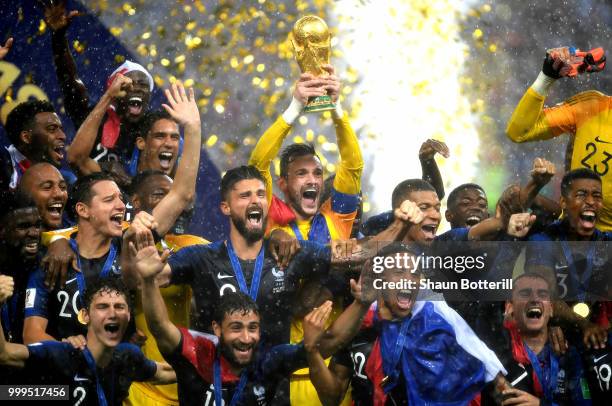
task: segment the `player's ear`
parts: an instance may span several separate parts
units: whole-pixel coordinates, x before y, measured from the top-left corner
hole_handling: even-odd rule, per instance
[[[229,216],[230,214],[230,208],[228,202],[224,200],[223,199],[220,203],[220,209],[222,213],[226,216]]]
[[[512,319],[513,317],[513,306],[511,302],[510,301],[506,301],[505,306],[505,311],[504,313],[505,319]]]
[[[87,205],[82,202],[78,202],[75,206],[75,211],[77,215],[77,217],[82,217],[86,219],[90,218],[89,213],[89,208]]]
[[[284,193],[288,192],[287,191],[287,181],[286,177],[281,177],[283,176],[279,177],[277,184],[278,184],[280,190]]]
[[[567,204],[566,198],[562,195],[561,196],[559,202],[561,208],[564,212],[566,210]]]
[[[213,321],[212,324],[213,329],[213,333],[218,337],[221,337],[221,325],[219,324],[215,321]]]
[[[131,196],[131,200],[133,208],[134,208],[135,212],[137,212],[141,210],[141,203],[138,194],[135,194]]]
[[[135,143],[138,150],[143,151],[145,147],[145,143],[146,143],[144,138],[139,136],[139,137],[136,138],[136,143]]]
[[[445,212],[445,219],[448,221],[446,222],[452,223],[453,217],[452,213],[447,209]]]

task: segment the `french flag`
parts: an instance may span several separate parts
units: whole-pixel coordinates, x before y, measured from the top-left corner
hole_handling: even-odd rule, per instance
[[[373,382],[375,391],[373,403],[377,405],[384,405],[389,392],[397,385],[402,376],[405,380],[408,401],[409,405],[438,405],[443,406],[466,405],[479,394],[483,387],[500,373],[505,375],[506,371],[497,357],[476,335],[464,320],[443,301],[416,301],[411,318],[398,321],[382,321],[381,331],[366,365],[366,373]],[[393,366],[393,356],[400,331],[403,323],[408,323],[406,336],[398,363]],[[388,381],[382,389],[380,384],[386,376]]]

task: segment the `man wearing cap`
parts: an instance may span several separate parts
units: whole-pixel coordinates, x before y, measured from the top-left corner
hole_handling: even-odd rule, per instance
[[[128,162],[134,150],[134,143],[137,135],[138,125],[148,108],[154,84],[152,76],[143,66],[131,61],[125,61],[108,78],[106,83],[107,89],[119,73],[131,79],[131,87],[120,97],[115,98],[106,110],[91,156],[95,160],[100,163],[109,162],[103,165],[105,170],[107,165],[112,167],[113,161],[122,162]],[[78,15],[77,11],[66,12],[64,2],[56,2],[49,5],[44,9],[45,21],[51,30],[52,48],[57,77],[63,93],[65,110],[76,128],[80,127],[92,109],[86,87],[79,78],[75,62],[70,52],[66,32],[72,18]]]

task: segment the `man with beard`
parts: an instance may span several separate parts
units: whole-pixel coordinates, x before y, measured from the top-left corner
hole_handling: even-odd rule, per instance
[[[146,112],[140,123],[132,155],[125,165],[128,176],[133,177],[139,172],[146,170],[160,170],[169,175],[174,174],[179,148],[180,138],[179,125],[166,111],[161,112]],[[90,156],[95,143],[98,132],[106,111],[114,100],[127,94],[134,85],[131,79],[118,73],[115,77],[105,93],[80,127],[67,152],[67,161],[82,174],[87,174],[101,171],[99,163]]]
[[[87,288],[82,314],[82,321],[88,328],[86,347],[76,349],[69,343],[61,343],[54,341],[43,341],[27,345],[7,343],[0,328],[0,365],[24,369],[24,375],[36,380],[36,384],[68,385],[68,389],[63,395],[63,400],[70,400],[72,404],[97,405],[119,405],[127,395],[128,389],[133,381],[151,381],[162,384],[175,382],[176,376],[173,370],[166,364],[155,363],[144,356],[137,346],[122,342],[130,317],[127,292],[119,280],[101,279]]]
[[[269,230],[280,228],[299,240],[312,240],[326,244],[335,239],[348,239],[359,203],[359,193],[361,189],[361,174],[363,167],[363,161],[357,138],[348,120],[348,115],[342,111],[338,98],[341,86],[332,66],[326,64],[325,68],[330,76],[317,78],[307,73],[301,75],[295,86],[291,105],[262,136],[253,150],[249,163],[257,168],[264,178],[267,192],[267,199],[270,203],[270,217]],[[273,195],[273,183],[269,165],[277,155],[285,138],[300,115],[309,97],[328,94],[337,106],[332,112],[340,157],[337,167],[330,199],[320,205],[319,200],[323,185],[323,166],[312,145],[306,144],[292,144],[285,148],[281,154],[278,185],[284,195],[284,202]]]
[[[330,365],[326,366],[315,345],[308,354],[310,376],[324,405],[336,405],[343,396],[351,382],[355,405],[421,405],[455,405],[466,404],[484,387],[485,383],[493,381],[504,369],[493,353],[478,338],[461,317],[443,302],[431,302],[418,300],[421,276],[421,269],[413,267],[414,261],[407,260],[395,261],[399,256],[416,258],[421,250],[414,245],[394,243],[383,248],[366,267],[362,274],[361,300],[367,303],[369,298],[381,295],[377,305],[370,308],[358,333],[344,350],[334,356]],[[374,268],[374,264],[390,264],[381,270]]]
[[[31,100],[17,105],[8,115],[5,127],[11,145],[0,149],[0,190],[12,190],[16,189],[24,173],[29,167],[37,163],[46,162],[60,168],[64,158],[66,137],[64,133],[61,121],[52,104],[47,101]],[[62,170],[65,178],[74,181],[74,174],[66,170]]]
[[[593,308],[603,310],[605,302],[612,298],[612,274],[610,270],[612,263],[609,257],[609,243],[612,239],[612,234],[597,229],[603,203],[601,178],[591,170],[583,168],[570,171],[562,178],[560,204],[564,213],[563,219],[552,224],[542,233],[530,236],[527,253],[526,268],[542,274],[553,288],[554,308],[555,315],[565,321],[570,328],[580,327],[583,333],[583,343],[588,348],[601,349],[605,347],[607,338],[605,329],[593,323],[597,318],[599,312],[592,312]]]
[[[313,242],[303,242],[300,250],[286,269],[281,269],[272,255],[264,238],[268,209],[264,179],[256,167],[242,166],[228,170],[221,181],[221,212],[230,219],[230,235],[228,240],[215,242],[207,245],[198,245],[187,247],[172,255],[160,276],[160,284],[186,284],[191,286],[194,293],[197,316],[193,319],[198,330],[209,331],[217,303],[225,293],[240,291],[248,294],[257,302],[264,317],[262,329],[266,345],[289,342],[290,300],[300,278],[313,278],[327,273],[331,259],[331,252],[329,248]],[[123,268],[133,275],[133,265]]]
[[[556,355],[549,340],[549,322],[553,315],[552,294],[547,281],[541,275],[533,273],[525,273],[513,280],[512,299],[506,302],[506,312],[507,318],[504,323],[503,344],[495,349],[508,373],[506,379],[512,386],[501,393],[503,400],[502,405],[529,405],[552,404],[561,406],[568,405],[591,405],[591,398],[587,386],[580,356],[574,347],[570,347],[563,356]],[[493,405],[497,404],[486,390],[482,398],[482,405]]]
[[[35,203],[27,196],[11,193],[4,193],[1,199],[3,203],[0,219],[0,263],[2,263],[2,274],[13,278],[14,292],[12,298],[1,307],[1,320],[5,335],[5,339],[10,342],[22,343],[22,338],[24,315],[24,295],[29,274],[35,270],[38,264],[38,253],[42,223]]]
[[[70,246],[77,256],[79,271],[72,267],[67,271],[65,286],[56,286],[53,291],[44,284],[46,274],[40,269],[32,276],[28,284],[30,295],[26,305],[26,319],[23,338],[29,343],[43,339],[62,338],[81,335],[84,331],[82,325],[77,321],[82,305],[83,292],[87,283],[96,278],[121,277],[120,257],[125,209],[123,194],[115,182],[107,175],[97,172],[78,179],[71,193],[71,208],[73,216],[77,221],[78,231],[73,239],[70,235]],[[191,153],[179,168],[177,175],[182,181],[175,184],[170,192],[156,205],[152,216],[143,211],[135,222],[144,222],[146,226],[156,228],[161,235],[165,234],[192,198],[195,188],[195,181],[199,158],[199,148],[201,140],[200,118],[192,88],[187,95],[181,83],[172,85],[172,90],[166,93],[169,105],[163,105],[176,121],[185,126],[186,142]],[[137,233],[138,226],[129,228],[126,233],[128,237]],[[47,326],[51,333],[47,334]]]
[[[133,153],[135,140],[138,134],[138,126],[144,114],[148,109],[154,82],[149,72],[139,64],[127,60],[113,72],[108,79],[107,86],[111,83],[117,74],[122,74],[132,80],[132,86],[121,96],[114,99],[104,114],[103,123],[99,128],[92,153],[92,158],[106,168],[117,172],[122,163],[128,162]],[[71,19],[78,15],[77,11],[66,12],[65,1],[58,1],[47,4],[44,11],[45,21],[51,30],[51,39],[54,62],[58,79],[63,93],[66,112],[73,122],[75,128],[79,128],[92,110],[89,104],[89,96],[83,83],[78,77],[77,67],[71,54],[68,40],[66,35]]]
[[[68,199],[67,185],[62,175],[58,169],[49,163],[38,163],[30,167],[24,174],[18,188],[17,192],[23,195],[30,196],[35,203],[42,221],[43,230],[49,231],[60,229],[65,225],[63,216],[65,207]]]
[[[220,298],[212,318],[213,335],[200,333],[176,327],[169,319],[159,290],[157,277],[164,269],[168,251],[160,257],[149,234],[148,240],[139,240],[134,244],[130,243],[130,250],[135,260],[134,267],[142,279],[141,288],[147,323],[157,338],[161,351],[176,370],[181,404],[191,404],[203,401],[207,404],[250,404],[264,405],[279,399],[277,388],[278,382],[296,369],[306,365],[306,352],[315,349],[328,356],[334,351],[356,331],[369,305],[354,301],[327,332],[324,340],[320,340],[323,328],[332,311],[332,303],[328,301],[308,314],[304,319],[305,341],[299,344],[261,345],[260,337],[261,325],[265,318],[252,298],[241,292],[228,292]],[[351,281],[352,288],[356,288],[356,282]],[[284,399],[283,404],[287,403],[289,399]]]

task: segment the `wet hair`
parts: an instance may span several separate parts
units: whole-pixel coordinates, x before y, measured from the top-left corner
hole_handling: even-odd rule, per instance
[[[601,178],[598,174],[591,170],[586,168],[579,168],[568,172],[563,176],[561,184],[561,196],[568,197],[572,183],[576,180],[581,179],[590,179],[595,180],[601,183]]]
[[[213,320],[219,325],[221,325],[224,318],[237,312],[238,312],[242,315],[246,315],[251,312],[257,315],[260,315],[258,306],[251,297],[241,292],[231,292],[223,295],[220,299],[213,315]]]
[[[99,277],[90,282],[88,282],[83,299],[84,308],[88,310],[95,295],[101,293],[117,293],[123,295],[129,308],[131,307],[128,290],[121,278],[111,276],[103,278]]]
[[[36,204],[32,197],[27,193],[18,190],[17,192],[4,191],[0,193],[0,201],[2,201],[2,204],[0,208],[0,221],[4,222],[5,219],[9,216],[15,211],[20,209],[33,208],[37,208]]]
[[[221,180],[220,192],[223,200],[227,200],[227,196],[235,184],[243,180],[254,179],[258,179],[265,184],[265,180],[261,173],[260,173],[258,169],[251,165],[247,166],[243,165],[235,168],[233,168],[227,171]]]
[[[299,157],[311,155],[317,157],[315,149],[313,145],[308,143],[295,143],[286,147],[282,152],[280,156],[280,177],[288,177],[288,168],[289,164]]]
[[[435,188],[428,182],[421,179],[409,179],[401,182],[397,185],[393,191],[392,196],[392,209],[399,208],[399,207],[403,201],[407,199],[408,195],[413,192],[425,191],[429,191],[436,192]]]
[[[456,207],[460,192],[470,189],[475,189],[481,191],[486,197],[486,193],[480,185],[473,183],[466,183],[459,186],[452,190],[447,199],[447,205],[450,209]]]
[[[101,172],[97,172],[81,177],[79,177],[70,189],[67,206],[69,216],[75,221],[79,220],[76,211],[76,204],[80,202],[86,204],[90,204],[93,194],[92,189],[95,184],[101,181],[114,181],[113,177],[108,174]]]
[[[7,117],[5,127],[9,140],[13,145],[18,146],[21,144],[21,140],[20,135],[22,131],[33,129],[35,122],[35,116],[39,113],[49,112],[54,113],[56,112],[54,106],[49,101],[43,100],[29,100],[18,105],[11,111]]]
[[[143,186],[150,177],[157,176],[161,176],[168,177],[167,174],[160,170],[149,169],[141,172],[136,175],[132,180],[130,185],[129,192],[131,195],[140,193]]]
[[[138,129],[138,133],[141,137],[146,139],[151,129],[158,120],[166,119],[177,123],[168,112],[164,110],[157,111],[149,111],[145,113],[139,125]]]

